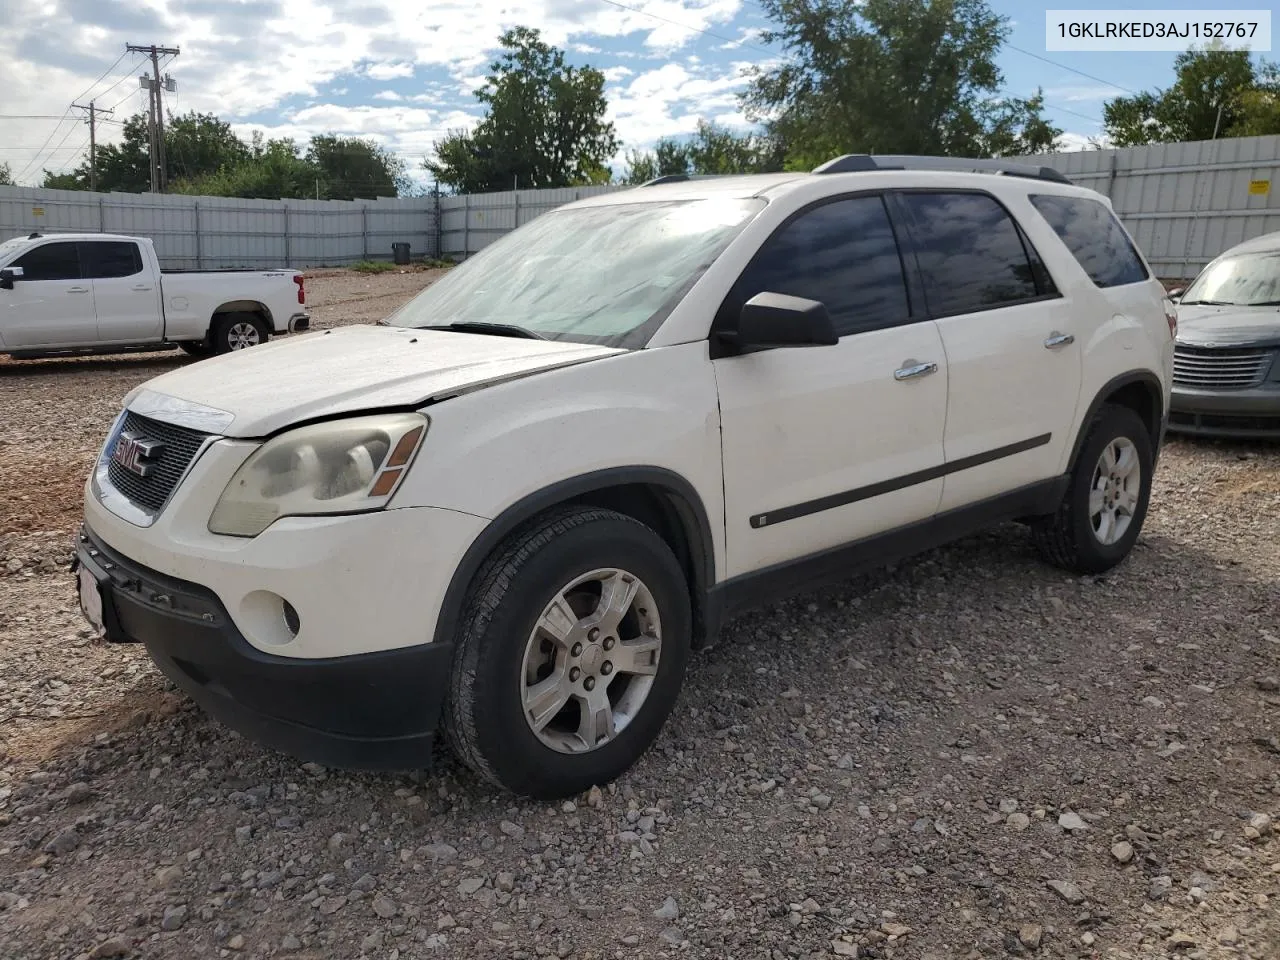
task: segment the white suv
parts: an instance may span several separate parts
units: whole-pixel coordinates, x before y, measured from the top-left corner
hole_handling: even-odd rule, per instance
[[[506,236],[438,281],[380,325],[333,329],[186,366],[131,392],[89,481],[79,554],[81,605],[109,640],[143,642],[163,672],[225,724],[296,756],[337,766],[382,769],[426,767],[438,734],[478,773],[510,790],[541,797],[569,795],[622,774],[654,740],[676,700],[690,652],[715,636],[726,616],[784,593],[899,558],[1006,520],[1025,520],[1048,560],[1079,573],[1101,573],[1125,558],[1141,529],[1168,406],[1176,314],[1105,199],[1050,170],[996,162],[844,156],[811,173],[659,182],[565,206]]]

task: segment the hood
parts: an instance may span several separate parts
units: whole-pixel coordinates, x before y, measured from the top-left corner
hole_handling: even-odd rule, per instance
[[[349,326],[292,337],[205,360],[159,376],[131,393],[124,404],[137,413],[231,437],[260,437],[297,422],[348,412],[420,405],[429,400],[539,372],[624,352],[610,347],[454,332],[367,326]]]
[[[1194,305],[1179,306],[1177,341],[1191,346],[1250,347],[1280,345],[1280,307],[1266,307]]]

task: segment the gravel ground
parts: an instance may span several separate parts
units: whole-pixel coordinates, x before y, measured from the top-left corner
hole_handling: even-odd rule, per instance
[[[735,620],[716,648],[696,656],[680,705],[656,747],[619,783],[566,804],[527,804],[485,789],[447,758],[427,777],[353,775],[298,763],[235,737],[176,695],[138,649],[90,645],[64,567],[90,460],[125,391],[186,358],[167,356],[0,364],[0,814],[0,959],[135,957],[425,958],[429,957],[988,958],[1004,956],[1280,958],[1280,728],[1280,448],[1172,442],[1162,458],[1147,528],[1132,558],[1107,578],[1073,578],[1037,563],[1020,528],[1002,528],[908,563]],[[425,272],[364,277],[332,272],[308,283],[317,325],[378,318],[437,274]]]

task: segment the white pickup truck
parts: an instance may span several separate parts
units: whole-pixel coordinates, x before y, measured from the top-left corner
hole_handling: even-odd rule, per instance
[[[191,272],[161,271],[151,239],[105,234],[61,234],[46,236],[35,233],[0,244],[0,352],[18,359],[67,354],[97,354],[178,346],[196,357],[246,348],[266,341],[272,335],[309,329],[303,274],[290,270]]]

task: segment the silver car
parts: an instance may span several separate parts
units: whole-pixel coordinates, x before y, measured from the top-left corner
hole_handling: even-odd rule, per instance
[[[1169,431],[1202,436],[1280,438],[1280,233],[1272,233],[1233,247],[1209,264],[1185,291],[1170,291],[1179,306]]]

